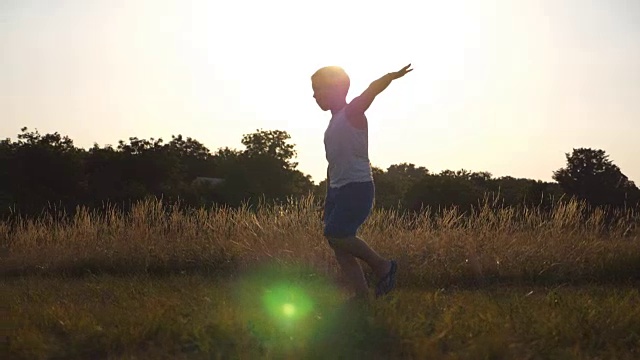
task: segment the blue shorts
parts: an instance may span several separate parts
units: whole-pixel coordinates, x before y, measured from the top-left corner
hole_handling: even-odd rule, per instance
[[[351,237],[356,235],[359,228],[364,222],[370,213],[373,206],[374,196],[375,191],[373,181],[367,182],[359,182],[349,183],[338,188],[328,188],[324,210],[324,236],[331,238]]]

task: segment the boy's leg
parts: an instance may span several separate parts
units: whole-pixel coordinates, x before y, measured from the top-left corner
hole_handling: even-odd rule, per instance
[[[368,298],[368,286],[362,269],[356,258],[344,250],[334,247],[333,249],[337,260],[341,268],[347,279],[355,291],[357,298]]]
[[[367,287],[363,272],[356,259],[360,258],[368,264],[380,280],[376,290],[377,296],[380,291],[386,293],[385,287],[389,289],[388,282],[393,280],[387,276],[392,275],[393,263],[383,258],[372,249],[361,239],[356,235],[358,229],[367,218],[373,205],[374,188],[372,183],[352,183],[338,190],[331,189],[331,211],[325,219],[325,225],[324,234],[335,253],[337,259],[346,275],[355,287],[356,292],[361,294]]]
[[[336,238],[330,238],[329,243],[336,252],[336,256],[338,256],[338,251],[345,253],[350,256],[359,258],[366,262],[368,265],[374,272],[378,278],[383,278],[391,270],[391,262],[383,258],[374,250],[368,246],[368,244],[357,236],[350,236],[352,237]]]

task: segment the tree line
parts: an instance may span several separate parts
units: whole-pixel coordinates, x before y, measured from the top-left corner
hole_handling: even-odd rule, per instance
[[[285,131],[259,129],[242,137],[243,149],[220,148],[213,152],[195,139],[178,135],[166,142],[162,139],[130,137],[127,141],[120,140],[117,146],[95,144],[89,149],[78,148],[69,137],[56,133],[41,134],[23,127],[15,140],[8,138],[0,142],[0,217],[17,215],[36,216],[50,210],[72,213],[77,207],[102,208],[109,206],[127,208],[139,200],[154,197],[191,207],[228,206],[233,207],[260,202],[281,202],[311,194],[323,199],[326,189],[325,180],[315,185],[309,176],[297,170],[295,145],[290,142],[291,136]],[[377,207],[417,211],[455,206],[466,212],[488,198],[503,206],[534,206],[548,208],[561,199],[575,197],[594,206],[619,207],[639,206],[640,191],[608,157],[603,150],[580,148],[566,154],[567,166],[553,172],[554,182],[508,177],[493,178],[490,173],[446,170],[436,174],[424,167],[406,163],[391,165],[386,170],[374,166]],[[220,183],[212,184],[201,179],[221,179]]]

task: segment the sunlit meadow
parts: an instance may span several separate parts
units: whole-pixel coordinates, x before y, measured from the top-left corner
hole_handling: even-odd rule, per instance
[[[550,357],[601,358],[633,358],[640,344],[640,300],[636,281],[640,268],[640,244],[637,237],[638,213],[632,210],[622,211],[608,227],[603,212],[585,212],[585,206],[573,201],[560,202],[549,212],[533,209],[502,208],[491,202],[466,217],[453,209],[427,212],[417,217],[376,208],[360,235],[382,254],[400,260],[397,291],[364,307],[346,302],[349,292],[321,232],[321,206],[313,197],[279,206],[265,205],[255,208],[186,210],[154,200],[141,202],[126,214],[112,207],[106,212],[79,211],[72,216],[44,216],[37,220],[13,219],[0,223],[2,287],[6,326],[4,349],[9,358],[327,358],[338,356],[349,358],[546,358]]]

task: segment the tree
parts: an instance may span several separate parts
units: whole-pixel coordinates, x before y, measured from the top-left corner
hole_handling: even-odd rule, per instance
[[[216,171],[216,165],[213,160],[213,156],[208,148],[196,140],[189,137],[185,140],[182,135],[174,136],[172,134],[172,139],[166,146],[168,152],[178,158],[183,170],[182,177],[184,181],[189,182],[200,176],[213,177]]]
[[[243,135],[242,142],[246,148],[243,152],[227,148],[219,149],[214,156],[219,169],[219,176],[226,180],[217,190],[226,204],[234,206],[246,201],[255,203],[262,199],[269,201],[284,201],[289,197],[296,197],[307,194],[313,190],[313,185],[309,175],[305,175],[296,169],[297,163],[291,162],[292,158],[296,155],[295,145],[286,143],[290,136],[284,131],[259,131],[255,133]]]
[[[544,182],[539,180],[537,181],[529,180],[529,182],[525,194],[525,203],[526,205],[540,208],[541,210],[550,211],[555,204],[560,200],[563,193],[559,184],[557,183]]]
[[[413,185],[407,192],[404,197],[404,202],[409,210],[418,211],[427,206],[433,210],[445,208],[456,207],[463,212],[469,211],[474,206],[478,204],[482,198],[482,191],[467,178],[460,176],[450,176],[449,172],[444,175],[427,175]]]
[[[255,204],[261,199],[282,202],[291,196],[296,197],[305,195],[314,188],[309,176],[303,174],[297,170],[283,168],[280,160],[267,155],[261,155],[249,156],[245,153],[235,153],[227,152],[225,158],[219,160],[221,175],[225,180],[223,184],[215,189],[224,203],[233,206],[239,205],[245,201]]]
[[[634,193],[638,190],[634,185],[609,158],[605,151],[588,148],[574,148],[572,154],[566,153],[567,166],[554,171],[553,177],[567,194],[586,201],[595,206],[607,205],[620,206],[624,204],[628,193]]]
[[[14,204],[19,212],[29,214],[41,211],[48,206],[63,207],[68,210],[83,202],[86,185],[86,181],[83,170],[83,165],[86,154],[84,150],[76,148],[70,138],[56,133],[43,135],[37,131],[29,131],[25,126],[18,136],[18,141],[10,145],[8,140],[4,142],[2,147],[10,151],[4,159],[2,164],[9,169],[6,178],[2,185],[4,189],[1,193],[9,194],[10,199]]]
[[[13,184],[11,174],[12,176],[11,166],[15,151],[15,145],[9,138],[4,140],[0,141],[0,217],[5,212],[7,212],[15,202],[14,195],[12,192],[12,188]]]
[[[268,130],[268,131],[257,129],[255,133],[245,134],[242,139],[242,143],[246,148],[245,153],[249,156],[258,156],[267,155],[282,161],[284,167],[288,169],[295,169],[298,164],[290,161],[296,156],[295,145],[286,143],[291,137],[286,131],[276,130]]]
[[[386,172],[379,168],[373,167],[372,171],[376,190],[376,206],[383,208],[395,208],[404,206],[403,199],[405,194],[410,187],[429,173],[427,169],[423,167],[418,167],[410,163],[392,164],[387,168]]]
[[[390,165],[387,169],[387,173],[390,175],[405,179],[411,181],[415,181],[420,179],[424,176],[429,174],[429,170],[422,166],[418,167],[411,163],[403,163],[399,164]]]

